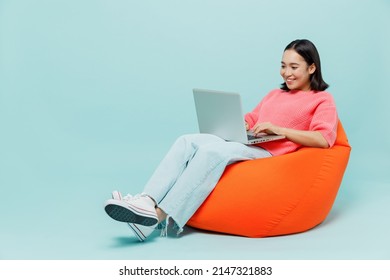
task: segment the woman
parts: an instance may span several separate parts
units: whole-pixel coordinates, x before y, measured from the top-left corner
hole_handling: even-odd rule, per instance
[[[214,135],[202,134],[185,135],[178,138],[158,167],[140,195],[122,197],[118,191],[112,192],[112,198],[105,203],[105,210],[109,216],[118,221],[127,222],[140,241],[144,241],[158,226],[166,231],[169,218],[173,218],[179,234],[187,222],[211,192],[220,178],[226,166],[234,162],[281,155],[292,152],[303,146],[323,148],[330,148],[335,143],[338,118],[336,108],[333,98],[326,90],[329,85],[322,79],[320,59],[316,48],[313,43],[308,40],[295,40],[288,45],[283,52],[280,73],[284,81],[280,89],[273,90],[255,107],[253,111],[245,115],[246,127],[255,133],[262,133],[283,135],[286,139],[262,143],[252,146],[231,142],[226,142]]]

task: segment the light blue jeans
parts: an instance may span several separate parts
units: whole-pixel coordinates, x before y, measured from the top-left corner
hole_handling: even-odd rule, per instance
[[[259,158],[271,157],[270,153],[259,147],[246,145],[234,142],[228,142],[216,136],[208,134],[191,134],[179,137],[161,162],[152,176],[146,185],[143,192],[153,198],[156,202],[159,208],[163,210],[167,215],[173,219],[180,233],[187,222],[200,206],[211,192],[224,172],[226,166],[234,162]]]

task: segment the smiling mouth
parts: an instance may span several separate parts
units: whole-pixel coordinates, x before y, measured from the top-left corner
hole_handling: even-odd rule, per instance
[[[295,81],[295,79],[286,79],[286,83],[291,83]]]

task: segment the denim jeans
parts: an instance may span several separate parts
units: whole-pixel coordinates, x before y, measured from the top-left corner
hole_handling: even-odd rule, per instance
[[[216,136],[208,134],[192,134],[179,137],[161,162],[152,176],[146,185],[143,192],[153,198],[156,202],[159,208],[163,210],[168,216],[172,218],[179,229],[178,234],[182,231],[183,227],[204,201],[216,185],[227,165],[239,161],[261,158],[270,157],[270,153],[259,147],[246,145],[234,142],[228,142]]]

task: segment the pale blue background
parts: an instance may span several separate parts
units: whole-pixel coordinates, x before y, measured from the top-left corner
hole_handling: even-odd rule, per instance
[[[52,0],[0,0],[0,259],[302,259],[390,259],[390,232],[389,121],[390,37],[390,0],[313,1],[309,0],[283,1],[218,0],[214,1]],[[187,228],[182,237],[156,238],[145,244],[137,243],[125,226],[108,218],[103,211],[103,203],[114,188],[133,193],[139,191],[176,137],[184,133],[197,132],[197,126],[191,88],[198,87],[241,92],[245,111],[251,110],[266,93],[280,84],[279,67],[283,49],[291,41],[298,38],[308,38],[316,44],[321,54],[324,76],[336,101],[340,115],[353,147],[350,162],[338,196],[328,219],[320,226],[306,233],[275,238],[253,239],[208,233]],[[143,138],[144,133],[155,137]]]

